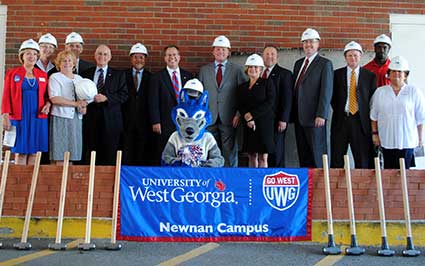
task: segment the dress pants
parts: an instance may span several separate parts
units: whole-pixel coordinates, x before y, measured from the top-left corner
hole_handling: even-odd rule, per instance
[[[384,168],[387,169],[399,169],[400,167],[399,160],[400,158],[404,158],[405,162],[405,166],[407,170],[408,169],[412,166],[413,155],[414,149],[388,149],[382,148],[383,155],[384,159]]]
[[[269,167],[284,168],[285,166],[285,141],[286,129],[282,132],[278,132],[276,129],[274,133],[275,153],[273,153],[269,154],[268,159],[269,163]]]
[[[371,135],[368,131],[367,135],[363,132],[359,113],[358,112],[354,115],[348,114],[344,114],[344,119],[341,125],[332,125],[331,132],[331,168],[344,168],[344,161],[343,157],[347,154],[348,145],[350,145],[355,164],[355,168],[360,168],[365,169],[370,168],[374,168],[373,160],[374,154],[373,144]]]
[[[326,124],[321,127],[305,127],[300,125],[298,121],[295,121],[295,127],[296,141],[300,167],[321,168],[323,167],[322,156],[323,154],[327,154],[327,145],[326,128]]]
[[[238,148],[236,138],[236,129],[231,125],[223,125],[218,117],[215,124],[208,127],[207,130],[212,133],[223,156],[225,160],[225,167],[238,167]]]

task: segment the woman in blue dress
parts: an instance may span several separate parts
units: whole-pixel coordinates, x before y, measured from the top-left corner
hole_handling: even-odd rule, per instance
[[[34,67],[39,57],[39,46],[34,40],[30,39],[22,43],[19,50],[19,60],[22,64],[22,66],[11,69],[6,74],[4,90],[2,102],[3,126],[4,130],[11,130],[12,126],[16,127],[16,138],[15,145],[11,150],[15,155],[15,163],[24,165],[29,164],[33,164],[35,160],[35,154],[39,151],[44,152],[48,152],[48,115],[51,103],[48,101],[47,86],[48,77],[46,73]]]

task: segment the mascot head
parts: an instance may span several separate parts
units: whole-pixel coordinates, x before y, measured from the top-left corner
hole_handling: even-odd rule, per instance
[[[173,108],[171,115],[173,121],[180,136],[188,142],[199,140],[203,135],[207,126],[211,123],[211,114],[208,108],[208,92],[204,91],[202,83],[197,79],[191,79],[186,83],[179,96],[178,105]]]

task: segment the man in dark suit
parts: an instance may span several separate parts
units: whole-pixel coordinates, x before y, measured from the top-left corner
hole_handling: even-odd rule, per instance
[[[145,60],[148,55],[148,51],[144,45],[140,43],[136,43],[132,47],[129,54],[132,67],[125,71],[128,94],[128,99],[122,106],[124,127],[122,143],[123,147],[123,163],[127,165],[149,165],[150,157],[152,154],[151,142],[152,143],[151,130],[148,117],[147,98],[147,93],[151,76],[151,73],[145,69]]]
[[[95,66],[93,63],[80,59],[80,56],[83,51],[83,47],[84,43],[83,39],[81,35],[75,32],[73,32],[68,35],[67,35],[65,43],[65,50],[72,51],[75,55],[77,59],[77,63],[75,71],[75,73],[80,75],[90,68],[94,67]]]
[[[179,67],[180,58],[179,49],[176,45],[171,45],[164,48],[164,60],[167,66],[152,76],[149,88],[148,99],[149,116],[150,122],[155,138],[155,150],[151,156],[159,165],[162,152],[170,136],[176,129],[171,117],[171,111],[177,104],[177,99],[180,91],[188,80],[192,78],[192,74],[189,72]]]
[[[243,71],[242,67],[228,60],[230,53],[230,41],[224,36],[217,36],[212,45],[213,49],[212,53],[214,57],[214,62],[208,64],[201,67],[199,75],[199,80],[204,83],[204,88],[209,92],[209,109],[212,114],[212,120],[208,130],[212,133],[216,140],[225,160],[225,167],[238,167],[238,144],[236,138],[236,129],[239,123],[239,115],[236,109],[237,98],[236,94],[238,86],[247,81],[248,77]]]
[[[331,129],[331,167],[336,168],[344,168],[344,162],[343,157],[347,152],[348,144],[350,144],[355,163],[355,168],[373,168],[373,147],[371,131],[371,121],[369,117],[370,110],[369,103],[372,96],[376,89],[376,78],[375,74],[367,70],[359,65],[363,51],[361,45],[353,41],[345,45],[344,56],[348,66],[336,70],[334,73],[334,89],[331,102],[333,110]]]
[[[308,28],[303,33],[301,39],[303,46],[305,57],[298,60],[294,65],[293,78],[295,82],[292,112],[292,118],[295,124],[295,130],[298,154],[300,167],[306,167],[321,168],[323,164],[322,161],[322,155],[327,153],[326,121],[328,120],[330,111],[330,101],[332,96],[333,84],[333,67],[331,61],[319,55],[318,53],[320,37],[316,30]]]
[[[269,159],[269,167],[285,167],[285,134],[289,120],[289,118],[292,102],[293,89],[292,72],[279,66],[278,63],[278,51],[276,47],[268,44],[263,51],[263,58],[265,66],[262,76],[263,79],[269,79],[273,81],[275,89],[276,89],[274,107],[274,114],[275,118],[274,127],[275,154],[270,154]]]
[[[98,94],[94,96],[94,101],[87,106],[87,112],[83,119],[83,155],[86,162],[89,162],[91,151],[96,151],[96,165],[115,165],[116,159],[116,151],[118,150],[120,137],[123,129],[121,106],[127,99],[128,95],[124,74],[121,72],[109,67],[108,64],[111,59],[111,51],[107,45],[99,45],[95,52],[96,67],[89,68],[82,76],[92,80],[97,84]]]

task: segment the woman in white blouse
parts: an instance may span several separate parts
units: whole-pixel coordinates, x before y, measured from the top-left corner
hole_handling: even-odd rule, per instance
[[[384,158],[384,168],[389,169],[395,169],[399,168],[399,158],[405,158],[406,169],[410,167],[412,162],[414,148],[423,145],[422,138],[422,130],[425,119],[425,101],[424,97],[419,89],[406,83],[407,78],[410,70],[406,59],[400,56],[395,56],[391,61],[389,67],[388,74],[391,84],[378,88],[374,94],[371,101],[371,109],[370,113],[373,143],[377,146],[381,146]]]
[[[52,74],[49,79],[49,96],[52,103],[51,116],[49,129],[50,151],[50,159],[57,164],[61,164],[64,159],[64,152],[70,151],[70,161],[77,161],[81,160],[82,150],[82,115],[86,113],[87,102],[82,100],[77,100],[74,84],[82,80],[82,77],[73,73],[77,61],[75,55],[69,51],[62,51],[56,56],[55,65],[60,72]]]

